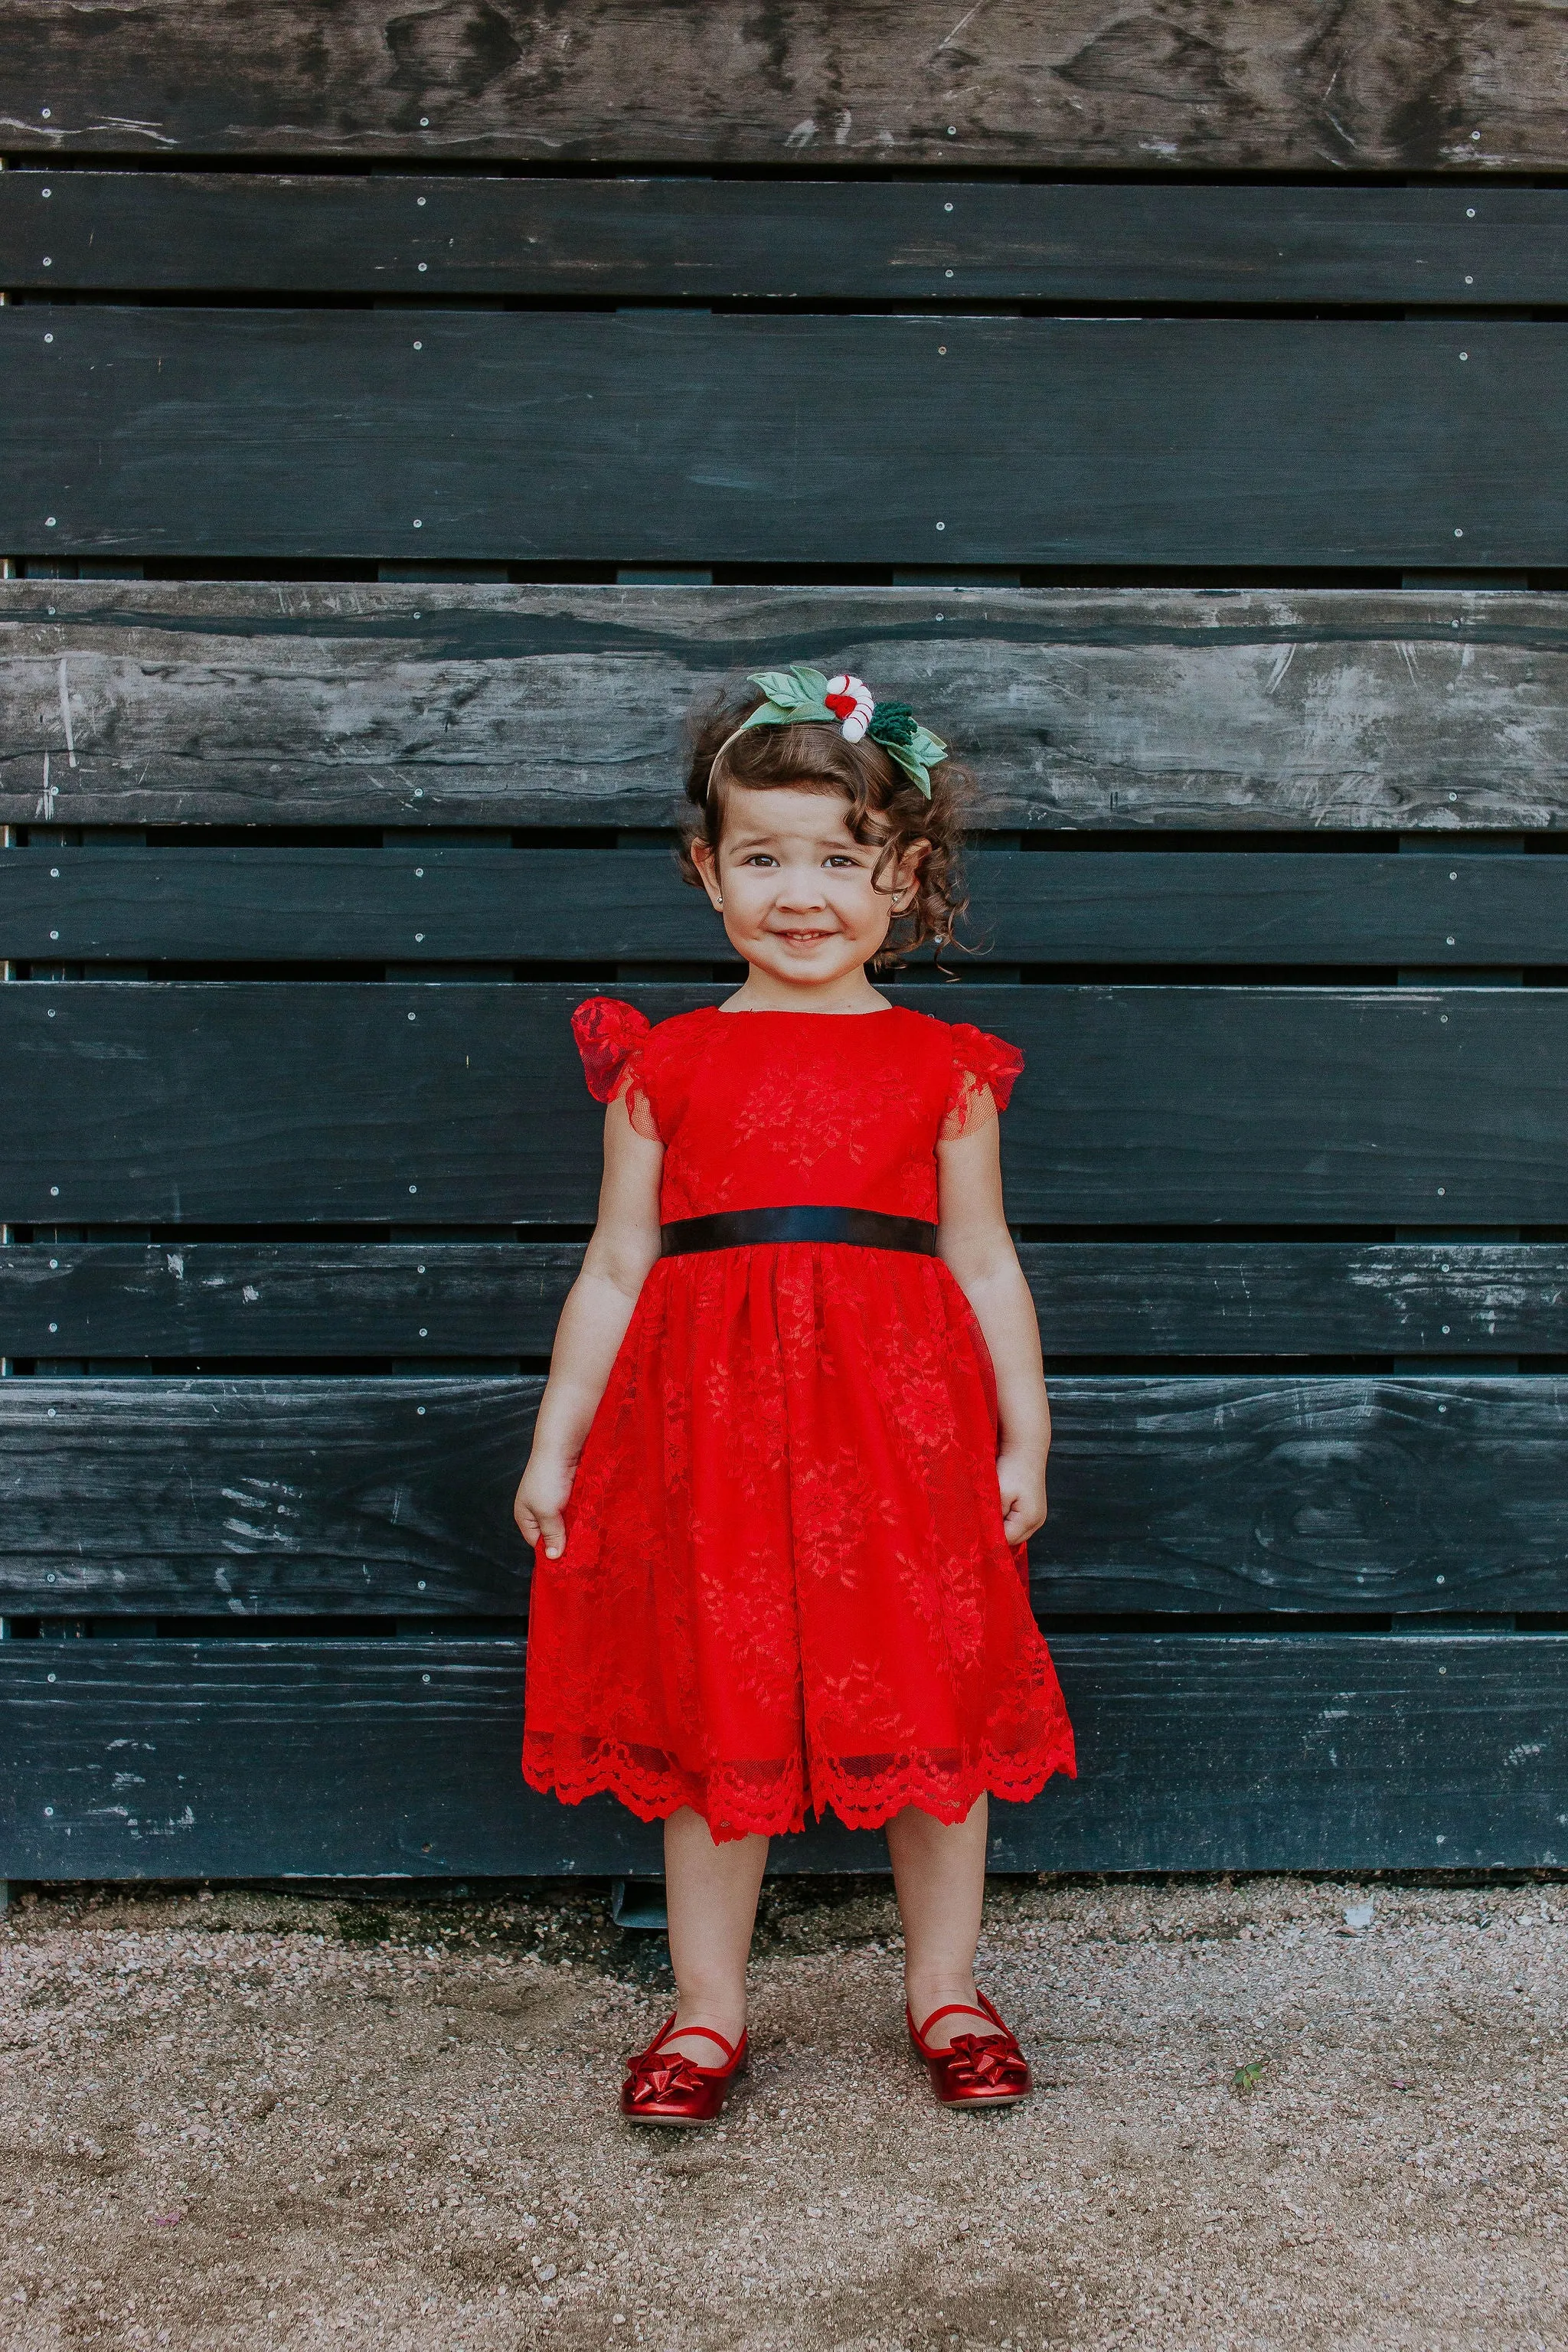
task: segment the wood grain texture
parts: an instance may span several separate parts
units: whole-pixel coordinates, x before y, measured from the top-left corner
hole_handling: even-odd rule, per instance
[[[353,1358],[514,1360],[548,1355],[561,1308],[582,1260],[582,1244],[569,1242],[257,1243],[68,1241],[0,1247],[0,1358],[99,1360]],[[1025,1243],[1019,1246],[1052,1367],[1077,1358],[1568,1356],[1568,1244],[1293,1244],[1214,1242]]]
[[[0,1483],[5,1504],[0,1582],[5,1615],[514,1617],[525,1608],[529,1558],[510,1514],[542,1380],[431,1376],[394,1379],[16,1380],[0,1388]],[[1558,1376],[1226,1375],[1053,1375],[1052,1517],[1031,1549],[1036,1607],[1056,1614],[1555,1612],[1568,1608],[1561,1501],[1568,1444],[1568,1381]]]
[[[517,1771],[524,1680],[521,1642],[411,1639],[382,1642],[9,1642],[0,1653],[0,1870],[21,1880],[251,1877],[280,1874],[435,1877],[657,1871],[659,1833],[605,1800],[571,1810],[526,1792]],[[1562,1637],[1110,1637],[1063,1638],[1053,1646],[1078,1736],[1079,1779],[1052,1781],[1032,1806],[994,1808],[990,1863],[997,1870],[1168,1870],[1554,1867],[1563,1863],[1568,1645]],[[885,1869],[883,1840],[844,1832],[829,1822],[772,1850],[774,1869]]]
[[[710,962],[734,954],[704,894],[684,882],[671,847],[598,850],[417,844],[384,848],[47,847],[0,856],[0,956],[22,961],[461,961]],[[977,849],[966,863],[971,903],[957,935],[982,961],[948,958],[952,968],[984,974],[984,957],[1006,963],[1125,966],[1558,967],[1568,950],[1568,858],[1531,855],[1469,856],[1074,851],[1066,855]]]
[[[47,165],[0,175],[0,286],[37,291],[254,291],[717,300],[746,298],[960,304],[984,300],[1100,302],[1495,306],[1562,303],[1568,296],[1564,230],[1568,192],[1552,188],[1026,184],[636,179],[53,171]]]
[[[752,670],[798,658],[865,675],[878,691],[908,698],[978,767],[982,823],[1035,828],[1554,829],[1568,820],[1568,601],[1505,592],[842,590],[63,583],[0,583],[0,822],[71,824],[668,824],[677,814],[685,715]]]
[[[1047,12],[1015,0],[957,13],[943,0],[877,0],[852,9],[791,0],[759,13],[732,0],[574,0],[565,8],[523,0],[450,0],[416,14],[379,0],[345,0],[325,11],[291,0],[146,0],[135,8],[64,12],[51,0],[8,0],[0,25],[8,58],[5,143],[17,152],[121,153],[665,163],[693,171],[720,162],[872,166],[1225,168],[1457,171],[1559,169],[1568,46],[1558,12],[1529,0],[1506,9],[1433,11],[1410,0],[1215,3],[1212,0],[1157,0],[1134,14],[1103,0],[1068,0]]]
[[[655,310],[597,313],[33,306],[0,315],[0,354],[12,419],[0,488],[0,543],[25,555],[538,562],[1364,567],[1563,565],[1568,562],[1568,324],[1561,322],[742,316]]]
[[[568,1018],[592,988],[552,983],[31,982],[0,989],[0,1064],[12,1071],[25,1109],[0,1135],[0,1219],[21,1223],[363,1222],[450,1225],[592,1220],[598,1193],[603,1114],[584,1089]],[[944,990],[938,1017],[972,1019],[1020,1045],[1029,1064],[1003,1128],[1009,1213],[1022,1223],[1568,1223],[1568,991],[1546,988],[1232,989],[1042,986]],[[721,998],[729,989],[632,983],[616,989],[656,1018]]]
[[[45,1614],[80,1612],[183,1614],[517,1615],[525,1607],[530,1555],[511,1522],[511,1501],[528,1446],[533,1405],[542,1382],[453,1378],[12,1381],[0,1396],[0,1488],[5,1497],[5,1564],[0,1579],[14,1614],[25,1591]]]

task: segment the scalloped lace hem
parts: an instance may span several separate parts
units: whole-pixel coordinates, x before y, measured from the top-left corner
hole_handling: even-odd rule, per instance
[[[812,1759],[808,1790],[798,1760],[725,1768],[705,1774],[686,1772],[665,1759],[656,1763],[645,1750],[606,1741],[559,1740],[553,1734],[525,1734],[521,1771],[528,1785],[569,1805],[608,1793],[640,1820],[652,1822],[688,1806],[707,1821],[715,1843],[753,1835],[795,1834],[830,1810],[849,1830],[878,1829],[911,1804],[944,1823],[961,1822],[985,1792],[1009,1802],[1028,1802],[1057,1773],[1077,1778],[1071,1737],[1020,1757],[983,1750],[950,1763],[918,1756],[886,1759],[868,1770],[865,1759]]]

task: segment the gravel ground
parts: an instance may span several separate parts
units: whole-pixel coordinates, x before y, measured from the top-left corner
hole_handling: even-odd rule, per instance
[[[19,1902],[0,1929],[0,2339],[10,2352],[65,2345],[273,2347],[328,2343],[434,2352],[647,2345],[656,2352],[987,2347],[1568,2347],[1568,2194],[1559,2143],[1568,2100],[1564,2006],[1568,1885],[1402,1887],[1268,1880],[1152,1885],[998,1882],[993,1893],[982,1975],[1033,2053],[1041,2091],[1028,2106],[983,2118],[939,2111],[900,2041],[897,1920],[884,1889],[836,1881],[769,1885],[755,1974],[752,2069],[720,2133],[658,2136],[623,2126],[614,2108],[620,2057],[659,2018],[669,1979],[662,1940],[611,1928],[601,1887],[538,1888],[506,1899],[384,1907],[247,1892],[58,1893]]]

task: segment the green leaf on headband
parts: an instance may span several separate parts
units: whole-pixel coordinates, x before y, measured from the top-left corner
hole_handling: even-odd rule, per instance
[[[777,709],[786,714],[810,709],[814,716],[819,714],[832,719],[824,701],[828,683],[826,675],[807,667],[795,664],[787,670],[752,674],[747,682],[756,685]]]

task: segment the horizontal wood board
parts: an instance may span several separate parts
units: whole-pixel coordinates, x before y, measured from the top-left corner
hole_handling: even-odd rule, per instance
[[[525,163],[668,162],[685,171],[725,162],[800,166],[1331,170],[1559,170],[1568,43],[1559,14],[1539,7],[1434,12],[1417,0],[1253,0],[1224,11],[1159,0],[1133,13],[1110,0],[1068,0],[1047,11],[1012,0],[955,15],[945,0],[874,0],[847,10],[785,0],[762,13],[731,0],[579,0],[565,13],[515,0],[468,0],[416,14],[383,0],[341,0],[326,12],[304,0],[146,0],[132,13],[61,11],[55,0],[7,0],[0,24],[7,56],[6,144],[18,153],[511,159]]]
[[[716,912],[679,872],[673,846],[585,850],[417,843],[381,848],[43,847],[0,856],[0,957],[39,961],[498,961],[633,959],[652,963],[735,958]],[[975,957],[1033,964],[1458,967],[1560,966],[1568,961],[1568,856],[1360,855],[1113,851],[1009,852],[977,845],[966,862],[970,906],[957,934]],[[962,953],[944,959],[951,969],[984,975],[984,965]]]
[[[542,1380],[430,1376],[391,1379],[14,1380],[0,1385],[0,1488],[5,1503],[0,1608],[13,1616],[518,1616],[525,1610],[531,1558],[510,1516]],[[1568,1609],[1568,1549],[1561,1508],[1568,1383],[1562,1376],[1069,1375],[1053,1376],[1052,1515],[1031,1550],[1035,1605],[1051,1613],[1552,1613]]]
[[[567,1241],[224,1243],[47,1240],[0,1248],[0,1357],[32,1359],[515,1358],[547,1356],[562,1306],[582,1261],[582,1244]],[[1568,1244],[1437,1243],[1423,1244],[1243,1243],[1215,1238],[1194,1244],[1145,1241],[1022,1243],[1019,1249],[1051,1363],[1072,1358],[1568,1355]]]
[[[0,1136],[0,1220],[25,1223],[359,1222],[443,1224],[592,1220],[597,1201],[604,1113],[587,1094],[570,1030],[571,1010],[596,990],[583,984],[31,982],[0,989],[0,1065],[12,1071],[26,1109]],[[1568,991],[1552,988],[1183,988],[1044,985],[944,991],[939,1018],[973,1020],[1018,1044],[1028,1065],[1003,1127],[1009,1214],[1024,1223],[1568,1223]],[[616,982],[613,990],[657,1018],[721,999],[728,988]]]
[[[1559,188],[1229,185],[772,180],[637,179],[116,172],[41,167],[0,174],[0,286],[35,291],[247,291],[700,299],[1142,302],[1148,304],[1530,305],[1568,301],[1568,192]]]
[[[678,812],[686,715],[753,670],[798,658],[866,676],[876,691],[910,699],[974,761],[982,824],[1047,829],[1552,830],[1568,822],[1568,599],[1493,592],[521,587],[444,585],[0,582],[0,822],[72,824],[667,825]]]
[[[431,1877],[658,1871],[658,1832],[603,1800],[572,1810],[525,1791],[518,1769],[525,1654],[521,1643],[405,1640],[378,1643],[102,1642],[5,1643],[0,1655],[0,1872],[25,1880],[312,1875]],[[997,1870],[1177,1870],[1556,1867],[1567,1853],[1568,1760],[1563,1749],[1568,1641],[1552,1636],[1456,1639],[1076,1636],[1053,1645],[1079,1742],[1079,1779],[1052,1781],[1031,1806],[994,1808],[989,1863]],[[775,1869],[885,1869],[881,1838],[847,1835],[831,1818],[820,1830],[775,1843]]]
[[[753,317],[655,310],[605,314],[26,306],[0,313],[0,358],[13,417],[0,492],[0,543],[26,555],[192,556],[698,563],[1522,566],[1568,563],[1568,324],[1560,322]]]

